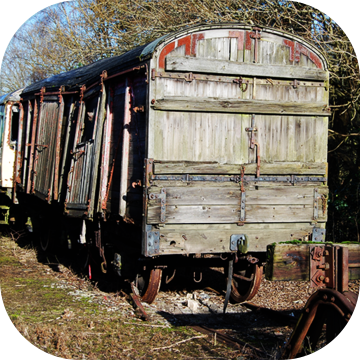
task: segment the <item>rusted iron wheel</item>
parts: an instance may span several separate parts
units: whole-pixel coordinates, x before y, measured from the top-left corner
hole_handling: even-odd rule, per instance
[[[263,272],[263,267],[256,264],[251,264],[245,271],[241,271],[239,275],[235,268],[232,282],[231,297],[233,301],[239,303],[251,300],[257,293],[259,289]],[[244,277],[252,280],[246,280],[241,278],[237,275]]]
[[[306,355],[306,347],[308,346],[313,351],[315,350],[319,339],[322,333],[323,325],[326,324],[326,343],[331,342],[346,326],[354,311],[357,300],[357,295],[350,292],[342,293],[332,289],[320,289],[310,296],[306,304],[295,328],[288,342],[284,348],[280,359],[292,359]]]
[[[141,296],[141,300],[149,304],[151,304],[155,299],[159,291],[161,282],[162,274],[162,269],[153,269],[148,272],[146,272],[140,277],[138,277],[138,286]]]
[[[45,252],[50,251],[52,248],[52,238],[51,234],[50,227],[46,226],[40,230],[39,239],[41,249]]]

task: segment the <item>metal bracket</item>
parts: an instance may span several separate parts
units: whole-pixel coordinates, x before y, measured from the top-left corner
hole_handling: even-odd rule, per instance
[[[158,255],[159,254],[160,246],[160,233],[157,229],[157,231],[146,231],[146,240],[145,238],[146,243],[145,250],[146,256]]]
[[[159,194],[150,193],[148,196],[149,199],[152,200],[156,199],[160,199],[160,222],[163,223],[165,222],[166,218],[166,188],[162,188]]]
[[[348,254],[348,249],[345,247],[337,246],[333,246],[310,246],[310,287],[325,287],[336,290],[341,292],[348,291],[348,269],[349,265]]]
[[[315,188],[314,191],[314,213],[313,220],[317,220],[319,216],[319,199],[321,199],[321,196],[320,196],[317,188]]]
[[[241,253],[245,253],[247,252],[248,244],[247,238],[245,234],[232,234],[230,238],[230,250],[233,251],[238,251],[238,249]]]
[[[312,241],[315,242],[325,242],[326,230],[327,229],[323,229],[315,227],[314,226],[312,233]]]
[[[245,221],[245,215],[246,199],[246,195],[245,191],[243,192],[241,192],[241,196],[240,213],[240,220],[241,222]]]

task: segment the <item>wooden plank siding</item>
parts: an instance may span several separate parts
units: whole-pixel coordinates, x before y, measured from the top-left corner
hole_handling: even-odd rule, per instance
[[[166,71],[190,71],[195,73],[218,74],[237,75],[246,76],[276,78],[281,78],[302,79],[320,81],[325,81],[329,78],[327,72],[317,68],[313,69],[306,67],[287,65],[276,65],[247,63],[237,63],[233,61],[228,61],[228,50],[225,49],[224,59],[219,59],[221,53],[221,49],[217,54],[218,58],[192,57],[167,56],[166,61]]]
[[[240,174],[244,165],[244,174],[248,175],[256,173],[256,163],[232,164],[223,164],[215,162],[168,161],[162,161],[154,161],[154,174]],[[297,175],[325,175],[327,164],[320,162],[283,162],[279,161],[270,163],[266,162],[261,162],[261,175],[288,175],[292,174]]]
[[[270,101],[268,100],[245,100],[241,99],[237,100],[231,100],[227,98],[223,98],[219,99],[215,98],[207,98],[177,97],[168,97],[157,100],[152,107],[156,110],[171,111],[190,111],[224,113],[231,113],[254,114],[289,115],[324,116],[330,116],[330,111],[326,104],[309,102]]]
[[[249,251],[264,251],[268,243],[296,239],[310,239],[314,225],[324,229],[327,218],[327,140],[329,109],[328,73],[325,61],[316,50],[295,37],[287,37],[278,32],[263,30],[257,44],[250,30],[220,28],[196,33],[173,39],[171,45],[163,44],[149,64],[152,69],[149,86],[149,99],[148,158],[154,159],[153,180],[147,191],[146,223],[160,228],[160,253],[169,254],[228,252],[231,234],[246,234],[249,239]],[[199,181],[176,180],[170,176],[193,175],[241,177],[242,172],[245,176],[299,176],[299,183],[269,181],[236,183],[229,181]],[[165,209],[161,210],[161,199],[156,197],[162,189],[166,192]],[[245,221],[240,221],[242,197],[245,202]],[[320,177],[318,181],[309,181],[309,177]]]

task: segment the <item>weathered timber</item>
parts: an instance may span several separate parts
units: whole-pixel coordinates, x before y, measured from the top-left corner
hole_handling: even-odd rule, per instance
[[[293,102],[281,101],[259,100],[250,100],[244,99],[232,100],[225,98],[214,98],[210,97],[204,98],[198,97],[195,99],[191,97],[173,97],[169,96],[162,99],[157,99],[152,106],[154,110],[171,111],[211,112],[239,113],[248,114],[256,113],[261,114],[286,115],[326,116],[330,116],[331,112],[327,105],[323,103],[313,102]]]
[[[267,265],[265,269],[265,276],[267,280],[308,281],[309,281],[310,271],[310,260],[309,245],[279,244],[274,244],[267,247]]]
[[[179,205],[166,205],[166,218],[165,223],[186,223],[190,224],[199,223],[238,223],[240,220],[240,210],[238,205],[189,205],[183,206]],[[314,205],[247,205],[245,209],[245,222],[250,223],[279,222],[277,223],[306,222],[311,222],[314,218]],[[160,201],[149,201],[148,216],[147,220],[149,224],[157,224],[161,223],[160,218]],[[326,221],[326,215],[319,211],[318,221]]]
[[[240,205],[240,186],[233,185],[230,189],[229,187],[225,188],[220,186],[216,187],[203,188],[195,187],[191,188],[185,187],[174,187],[166,188],[166,204],[169,205],[234,205]],[[150,193],[159,194],[161,189],[161,188],[156,187],[148,189]]]
[[[245,174],[252,174],[256,173],[256,163],[244,164],[223,164],[215,162],[201,162],[179,161],[166,161],[154,160],[154,173],[157,174],[240,174],[243,166],[245,167]],[[261,175],[288,175],[292,174],[297,175],[325,175],[327,163],[291,162],[275,162],[271,163],[261,162]]]
[[[239,205],[222,205],[186,206],[168,205],[166,208],[166,219],[165,223],[229,223],[235,223],[239,221]],[[147,220],[149,224],[160,224],[160,204],[158,201],[154,204],[150,200],[148,211],[148,216]]]
[[[267,245],[277,242],[308,238],[312,230],[311,224],[289,224],[288,228],[285,227],[286,224],[265,224],[269,227],[262,229],[262,224],[256,224],[254,229],[252,224],[246,224],[242,226],[238,226],[235,224],[221,224],[211,225],[213,224],[203,225],[191,224],[189,225],[168,225],[160,229],[160,253],[177,254],[211,252],[225,252],[230,250],[230,236],[236,234],[246,234],[248,241],[248,252],[254,252],[263,251]]]
[[[191,57],[167,56],[166,59],[166,71],[189,71],[197,73],[222,74],[248,76],[273,78],[271,77],[324,81],[328,79],[328,75],[326,71],[320,69],[288,65],[279,65],[243,63],[239,63],[232,61]]]
[[[310,244],[272,244],[267,247],[267,255],[266,278],[269,280],[304,281],[310,281]],[[340,243],[333,246],[337,245],[348,248],[349,259],[349,279],[352,280],[360,279],[360,244],[346,244]],[[322,243],[315,243],[316,246],[326,246]]]

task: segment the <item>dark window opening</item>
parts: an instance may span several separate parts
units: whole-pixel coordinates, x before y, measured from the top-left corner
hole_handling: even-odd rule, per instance
[[[13,108],[11,122],[10,137],[10,141],[12,142],[16,142],[18,139],[19,119],[19,112],[18,108]]]

